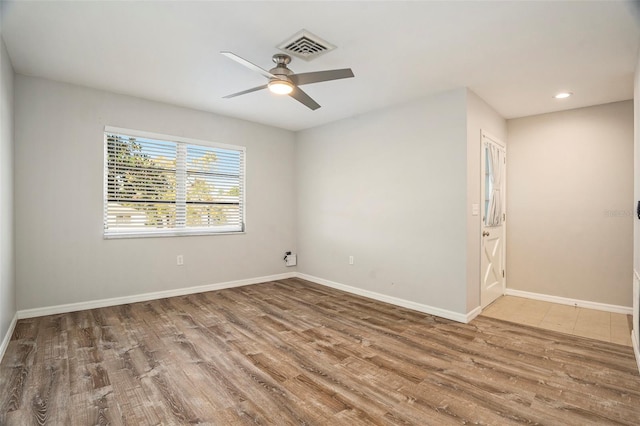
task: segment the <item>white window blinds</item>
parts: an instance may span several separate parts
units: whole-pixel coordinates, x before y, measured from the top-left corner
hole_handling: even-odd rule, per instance
[[[226,145],[203,145],[186,142],[182,139],[107,128],[104,133],[105,161],[104,237],[123,236],[181,235],[239,232],[244,231],[244,148]]]

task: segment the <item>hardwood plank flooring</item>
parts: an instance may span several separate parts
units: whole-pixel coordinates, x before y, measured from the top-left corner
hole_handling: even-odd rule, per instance
[[[483,317],[465,325],[330,289],[297,278],[268,283],[153,301],[22,320],[17,325],[0,368],[0,425],[171,425],[194,424],[219,425],[371,425],[524,424],[565,425],[640,424],[640,379],[631,347],[558,333]]]

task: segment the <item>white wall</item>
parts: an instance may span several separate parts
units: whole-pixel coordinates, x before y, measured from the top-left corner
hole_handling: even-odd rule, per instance
[[[339,283],[458,313],[466,313],[467,187],[467,162],[466,89],[457,89],[407,104],[362,115],[298,133],[296,147],[296,170],[298,201],[298,243],[300,272]],[[354,266],[347,263],[350,254],[355,258]]]
[[[468,89],[467,97],[467,227],[467,313],[480,306],[481,246],[481,215],[472,215],[472,204],[479,204],[482,212],[483,201],[481,199],[481,164],[482,148],[481,131],[485,131],[507,144],[507,133],[506,120],[502,117],[488,104],[473,92]]]
[[[631,307],[632,283],[633,218],[633,101],[626,101],[517,119],[508,121],[509,143],[507,177],[507,208],[508,220],[507,253],[508,288],[563,297]]]
[[[285,250],[296,250],[294,230],[295,211],[293,177],[294,136],[291,132],[213,114],[41,79],[17,75],[15,87],[15,134],[16,272],[18,309],[24,309],[126,296],[277,274],[291,271],[282,261]],[[102,236],[103,180],[103,130],[105,125],[247,146],[247,233],[240,235],[228,235],[106,240]],[[175,266],[178,253],[184,255],[185,266]]]
[[[16,311],[14,255],[14,204],[13,179],[14,125],[13,100],[14,72],[3,40],[0,37],[0,342],[5,337]]]
[[[19,75],[15,77],[15,193],[16,279],[19,310],[132,295],[290,272],[281,262],[284,250],[299,252],[299,271],[317,277],[463,315],[479,306],[480,216],[471,215],[471,204],[480,202],[481,128],[507,142],[506,121],[472,91],[459,89],[294,134],[290,132],[207,113],[71,85]],[[630,295],[631,235],[632,104],[624,102],[509,121],[508,216],[507,264],[510,288],[611,304],[630,305]],[[103,126],[108,125],[247,146],[247,234],[240,235],[111,240],[102,239]],[[3,149],[11,149],[11,138],[3,125]],[[3,327],[16,308],[4,306]],[[552,211],[531,199],[557,203]],[[185,267],[174,265],[177,253],[185,256]],[[10,85],[3,73],[3,102]],[[355,265],[348,265],[348,256],[355,256]]]

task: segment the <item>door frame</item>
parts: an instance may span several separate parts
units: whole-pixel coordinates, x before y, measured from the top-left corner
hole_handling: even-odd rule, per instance
[[[504,274],[502,282],[502,296],[506,293],[508,273],[506,266],[507,218],[506,212],[507,200],[506,192],[507,184],[507,169],[508,165],[507,156],[507,146],[502,140],[494,136],[485,130],[481,128],[480,153],[480,193],[481,219],[478,234],[483,232],[485,220],[485,178],[484,174],[486,161],[485,146],[487,141],[495,144],[504,150],[504,156],[505,160],[504,167],[504,173],[502,181],[502,197],[504,218],[503,223],[503,238],[502,257],[501,261],[503,266]],[[478,248],[480,256],[480,261],[478,273],[479,279],[480,305],[481,311],[492,304],[482,307],[482,294],[483,278],[482,261],[483,239],[481,235]]]

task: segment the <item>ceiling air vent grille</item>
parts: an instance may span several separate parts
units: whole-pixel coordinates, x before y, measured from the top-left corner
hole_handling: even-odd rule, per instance
[[[286,53],[308,61],[336,48],[337,47],[305,30],[302,30],[279,45],[278,48]]]

